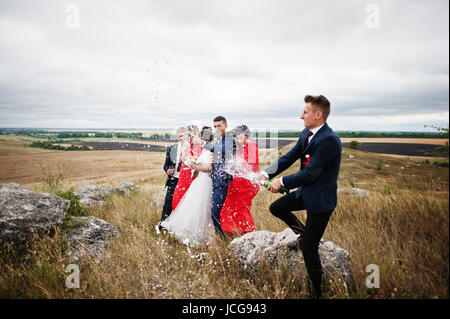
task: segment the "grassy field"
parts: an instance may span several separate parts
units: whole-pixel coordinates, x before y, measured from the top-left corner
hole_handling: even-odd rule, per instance
[[[162,170],[163,153],[123,151],[76,151],[68,152],[26,148],[27,142],[17,138],[7,137],[0,140],[0,182],[15,181],[37,191],[48,191],[40,165],[62,170],[66,177],[59,187],[62,190],[90,183],[113,184],[123,181],[136,182],[142,186],[141,192],[131,197],[112,196],[103,208],[89,211],[89,214],[102,218],[118,227],[122,235],[109,244],[107,257],[101,261],[85,260],[80,263],[80,289],[66,289],[64,268],[68,263],[63,251],[63,238],[58,234],[35,243],[25,257],[20,258],[4,251],[0,258],[0,298],[306,298],[304,283],[295,273],[288,273],[281,269],[262,268],[258,276],[248,274],[240,266],[227,248],[229,241],[216,238],[210,246],[199,250],[189,249],[168,237],[156,235],[154,226],[160,218],[161,208],[151,204],[152,195],[163,188],[165,177]],[[338,187],[358,187],[371,193],[368,198],[359,198],[349,194],[339,194],[338,205],[323,236],[350,252],[355,288],[349,291],[336,277],[328,278],[324,298],[448,298],[449,262],[449,217],[448,213],[449,169],[424,163],[424,158],[394,158],[345,149]],[[270,214],[268,210],[270,203],[279,197],[262,189],[254,200],[252,210],[257,230],[281,231],[287,227]],[[365,285],[367,264],[377,264],[380,269],[380,289],[368,289]],[[299,166],[296,162],[285,174],[294,173]],[[289,150],[290,145],[280,149],[280,155]],[[305,212],[298,212],[299,219],[304,220]]]

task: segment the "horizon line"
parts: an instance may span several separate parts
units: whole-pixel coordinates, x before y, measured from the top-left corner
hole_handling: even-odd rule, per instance
[[[69,127],[65,128],[41,127],[0,127],[0,129],[31,129],[38,130],[36,129],[47,130],[51,129],[54,130],[135,130],[133,131],[140,130],[175,130],[178,128],[170,128],[166,127],[160,128],[116,128],[112,127],[98,128],[83,128],[77,127],[73,128]],[[391,130],[334,130],[336,132],[368,132],[372,133],[376,132],[395,133],[439,133],[439,131],[411,131],[397,130],[399,131]],[[301,132],[302,129],[297,130],[293,129],[285,129],[283,130],[277,130],[280,132],[292,131],[293,132]]]

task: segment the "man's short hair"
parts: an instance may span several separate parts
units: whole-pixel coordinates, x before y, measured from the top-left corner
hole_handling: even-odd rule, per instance
[[[218,116],[214,118],[213,122],[217,122],[222,121],[226,124],[227,124],[227,122],[225,118],[226,117],[220,116]]]
[[[200,135],[203,140],[209,142],[211,142],[213,139],[213,130],[212,128],[208,126],[204,126],[201,131]]]
[[[330,113],[330,103],[326,97],[322,95],[315,96],[311,95],[306,95],[304,99],[305,104],[306,103],[310,103],[321,110],[323,115],[324,120],[326,121]]]

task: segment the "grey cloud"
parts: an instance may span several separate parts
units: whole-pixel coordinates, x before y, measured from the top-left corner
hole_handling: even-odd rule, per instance
[[[207,122],[217,114],[224,114],[238,125],[243,120],[256,126],[267,127],[278,123],[282,128],[297,128],[302,123],[298,119],[304,94],[324,94],[331,100],[337,129],[358,128],[354,118],[367,118],[371,125],[380,129],[411,128],[413,122],[417,130],[422,130],[424,124],[442,123],[442,114],[448,114],[448,1],[296,1],[292,0],[272,1],[94,1],[74,1],[0,1],[0,126],[54,126],[58,125],[96,127],[168,127],[195,120]],[[75,2],[81,9],[81,29],[71,31],[65,27],[65,5]],[[369,29],[365,26],[366,6],[371,2],[380,7],[380,29]],[[388,123],[382,116],[391,116],[396,123]],[[364,122],[360,130],[370,125]]]

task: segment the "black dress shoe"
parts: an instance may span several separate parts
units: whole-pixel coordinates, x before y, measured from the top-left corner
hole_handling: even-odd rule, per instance
[[[292,250],[299,250],[301,249],[300,245],[301,239],[302,238],[300,234],[295,240],[293,240],[286,244],[287,247]]]
[[[163,230],[166,230],[161,226],[161,222],[159,222],[155,227],[155,229],[158,236]]]

